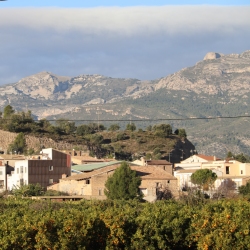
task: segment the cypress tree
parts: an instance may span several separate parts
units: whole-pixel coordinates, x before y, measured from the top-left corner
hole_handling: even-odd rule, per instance
[[[120,167],[116,169],[113,175],[109,177],[105,184],[105,195],[110,199],[122,199],[127,200],[141,197],[139,189],[139,187],[141,183],[141,178],[137,176],[136,175],[136,171],[132,170],[127,162],[123,162]]]

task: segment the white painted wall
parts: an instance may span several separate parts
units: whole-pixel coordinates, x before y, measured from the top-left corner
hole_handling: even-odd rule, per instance
[[[25,185],[29,184],[28,175],[28,160],[25,160],[21,161],[16,161],[15,165],[15,169],[12,173],[11,175],[7,175],[7,188],[8,190],[12,190],[13,188],[18,187],[22,184],[26,184]]]
[[[4,165],[5,166],[0,166],[0,182],[1,180],[0,184],[1,184],[0,188],[0,192],[4,192],[5,191],[7,187],[7,183],[6,170],[6,166]]]

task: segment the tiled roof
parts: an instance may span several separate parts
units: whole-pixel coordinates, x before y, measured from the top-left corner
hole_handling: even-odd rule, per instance
[[[152,179],[171,180],[176,180],[176,178],[175,177],[164,170],[158,167],[152,166],[137,166],[133,165],[132,167],[131,165],[131,169],[136,171],[139,176],[143,179]],[[112,171],[119,167],[120,163],[112,165],[97,169],[91,172],[88,172],[71,176],[63,179],[64,180],[81,180],[90,178],[93,176]]]
[[[81,180],[90,178],[95,175],[97,175],[114,170],[121,165],[119,164],[115,165],[108,166],[94,170],[90,172],[83,173],[71,176],[63,179],[64,180]]]
[[[188,170],[180,170],[176,171],[176,174],[180,173],[184,174],[182,173],[193,173],[197,171],[199,169],[192,169]]]
[[[199,157],[205,160],[210,161],[214,161],[214,156],[207,156],[202,154],[198,154],[197,157]],[[219,158],[215,158],[217,160],[221,160]]]
[[[171,165],[173,164],[165,160],[148,160],[145,162],[149,165]]]
[[[166,171],[160,168],[161,167],[151,166],[131,166],[131,169],[136,171],[139,176],[143,179],[159,179],[172,180],[176,180],[176,178],[172,175]]]

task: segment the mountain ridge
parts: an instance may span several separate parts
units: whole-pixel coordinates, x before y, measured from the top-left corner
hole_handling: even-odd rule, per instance
[[[142,119],[141,126],[145,127],[152,120],[166,119],[174,127],[185,127],[189,135],[193,138],[197,145],[201,145],[199,152],[210,154],[218,143],[217,148],[221,148],[219,153],[223,154],[232,147],[235,151],[246,152],[250,141],[249,136],[243,132],[247,130],[246,123],[236,120],[218,123],[219,121],[209,122],[210,129],[206,129],[207,134],[197,133],[198,128],[201,132],[205,123],[190,121],[179,122],[170,119],[194,117],[208,117],[248,115],[248,108],[250,104],[250,49],[240,54],[232,54],[226,55],[216,52],[210,52],[205,55],[204,59],[191,66],[167,76],[154,80],[148,81],[130,78],[115,78],[99,75],[81,75],[74,77],[63,77],[47,72],[42,72],[22,79],[16,83],[0,86],[0,105],[2,109],[9,104],[19,111],[30,109],[38,119],[45,118],[52,120],[62,117],[77,120],[82,117],[86,120],[97,120],[97,112],[100,120]],[[229,132],[232,140],[226,139]],[[238,131],[237,126],[242,131]]]

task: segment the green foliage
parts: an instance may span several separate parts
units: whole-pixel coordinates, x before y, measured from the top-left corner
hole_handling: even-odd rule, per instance
[[[34,196],[39,196],[43,195],[44,191],[44,188],[39,184],[29,184],[27,185],[22,185],[13,189],[13,194],[16,196],[21,196],[25,197]]]
[[[134,123],[129,124],[131,123],[127,124],[126,129],[127,130],[131,131],[135,131],[136,129],[136,127]]]
[[[105,184],[105,195],[110,199],[123,199],[125,200],[139,198],[140,194],[139,187],[141,183],[141,178],[136,176],[136,171],[132,170],[128,164],[129,163],[123,162],[120,167],[116,169],[113,175],[109,177]]]
[[[152,131],[152,125],[150,125],[145,129],[148,131]]]
[[[239,193],[245,196],[246,196],[250,197],[250,182],[247,182],[246,185],[243,185],[238,188]]]
[[[76,130],[76,134],[80,136],[82,136],[93,133],[93,130],[87,125],[83,124],[83,125],[78,126]]]
[[[146,160],[151,160],[152,158],[152,154],[151,153],[147,153],[145,157]]]
[[[15,111],[11,105],[7,105],[4,109],[3,116],[4,119],[10,118],[12,114],[16,113],[15,112]]]
[[[249,156],[242,153],[238,154],[234,155],[236,154],[234,154],[230,151],[229,151],[226,156],[226,158],[228,158],[232,160],[233,160],[233,159],[243,163],[248,163],[250,162],[250,158]]]
[[[216,201],[194,205],[187,205],[176,201],[158,201],[154,203],[140,203],[134,200],[107,201],[91,201],[83,200],[79,202],[66,202],[62,203],[27,199],[0,199],[0,233],[1,237],[0,250],[19,249],[61,249],[65,250],[76,249],[157,249],[161,250],[212,249],[250,249],[250,202],[241,199]]]
[[[161,137],[166,137],[172,134],[172,129],[171,125],[167,124],[157,124],[159,125],[154,125],[152,129],[153,132],[154,130],[155,135]]]
[[[215,173],[208,169],[199,169],[191,175],[191,182],[196,185],[197,185],[204,190],[208,190],[214,183],[217,178],[217,175]]]
[[[156,155],[161,153],[161,152],[160,148],[156,147],[153,151],[153,155]]]
[[[229,151],[226,156],[226,158],[232,158],[233,156],[232,152],[230,151]]]
[[[28,149],[27,151],[27,155],[33,155],[35,153],[34,149]]]
[[[116,141],[124,140],[128,138],[127,137],[126,133],[120,132],[121,133],[117,133],[116,137]]]
[[[14,152],[12,153],[16,152],[17,154],[20,153],[24,153],[26,149],[26,142],[24,134],[22,132],[18,134],[13,143],[9,145],[9,151]]]
[[[57,120],[56,121],[56,127],[59,134],[62,133],[68,134],[72,134],[76,129],[75,122],[72,122],[67,119],[61,118]]]
[[[119,124],[111,124],[108,130],[111,131],[116,131],[120,129],[120,128]]]
[[[44,196],[68,196],[69,194],[65,192],[62,192],[54,190],[48,190],[44,192],[43,195]]]
[[[175,134],[176,134],[182,138],[186,138],[187,136],[185,129],[181,128],[179,130],[178,128],[175,132]]]

